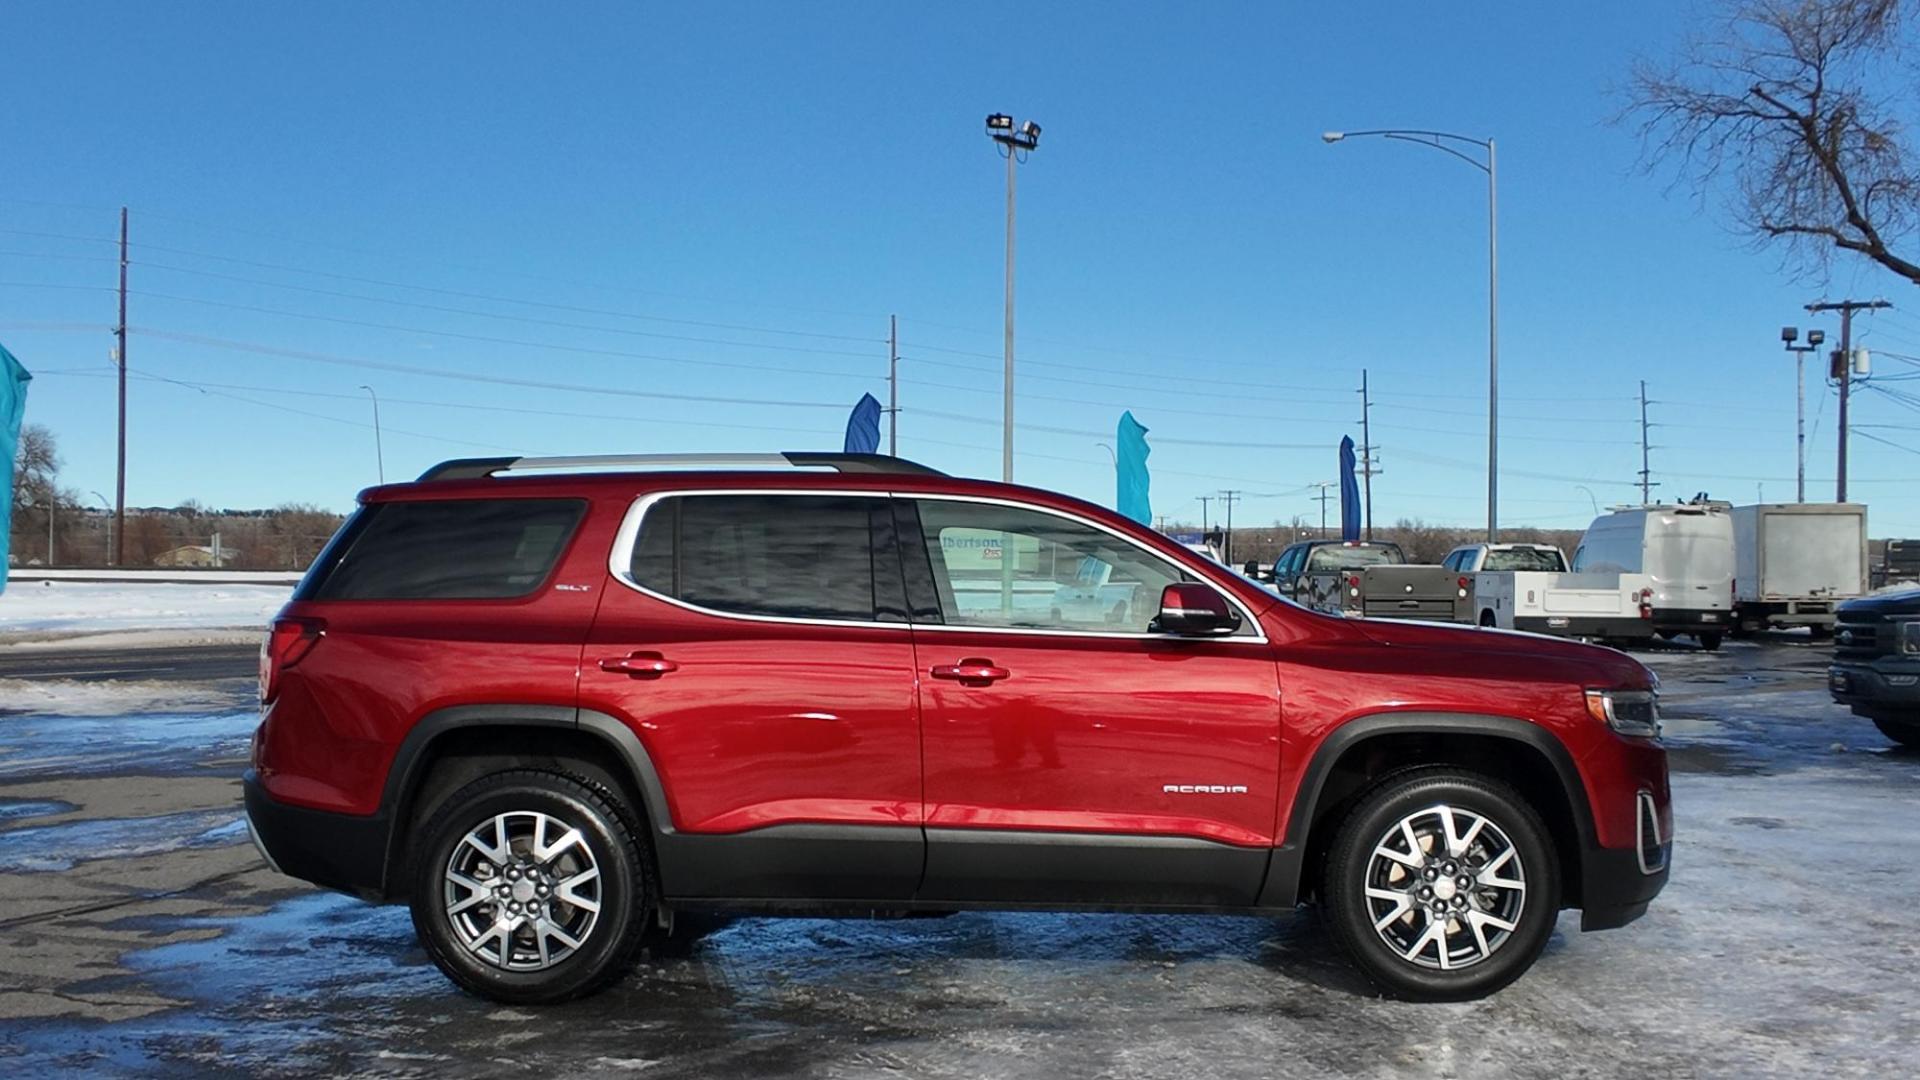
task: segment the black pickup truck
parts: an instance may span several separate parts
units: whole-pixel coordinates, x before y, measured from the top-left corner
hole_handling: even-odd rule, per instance
[[[1886,736],[1910,748],[1920,749],[1920,589],[1857,598],[1839,606],[1836,617],[1834,658],[1829,669],[1829,690],[1834,700],[1850,707],[1855,714],[1869,718]]]

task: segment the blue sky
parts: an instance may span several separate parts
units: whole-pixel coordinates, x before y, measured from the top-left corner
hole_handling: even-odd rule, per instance
[[[1503,523],[1578,528],[1600,504],[1628,499],[1639,463],[1636,386],[1648,380],[1660,493],[1787,501],[1793,494],[1793,367],[1777,341],[1781,324],[1816,325],[1800,306],[1827,295],[1886,295],[1901,308],[1858,323],[1869,348],[1920,355],[1920,302],[1887,273],[1841,262],[1830,281],[1797,280],[1666,177],[1639,174],[1633,132],[1610,122],[1630,59],[1676,41],[1690,17],[1680,4],[1599,5],[783,5],[77,4],[5,13],[0,122],[0,339],[37,372],[27,415],[59,433],[71,486],[112,493],[113,395],[108,370],[117,207],[132,206],[130,503],[254,506],[301,500],[343,509],[376,472],[365,383],[383,397],[386,475],[404,478],[445,457],[484,453],[837,449],[846,411],[864,390],[884,398],[886,318],[901,318],[901,453],[954,472],[998,477],[1003,168],[980,123],[998,109],[1045,125],[1040,150],[1020,171],[1018,480],[1112,502],[1105,449],[1122,408],[1150,426],[1155,512],[1196,521],[1201,493],[1246,490],[1236,521],[1319,519],[1308,485],[1334,479],[1338,438],[1357,431],[1360,369],[1375,388],[1376,517],[1474,524],[1485,518],[1485,187],[1480,173],[1430,150],[1374,140],[1322,145],[1326,128],[1440,127],[1500,141]],[[1856,437],[1851,478],[1878,535],[1920,535],[1917,454]],[[1832,497],[1835,401],[1822,379],[1809,379],[1809,495]],[[1920,418],[1876,393],[1856,394],[1857,429],[1920,448]]]

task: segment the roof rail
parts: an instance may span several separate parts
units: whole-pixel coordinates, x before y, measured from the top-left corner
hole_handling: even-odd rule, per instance
[[[450,459],[427,469],[417,482],[490,478],[502,472],[562,471],[587,472],[704,469],[723,471],[752,471],[772,469],[830,469],[844,473],[945,475],[936,470],[906,459],[876,454],[817,452],[764,453],[595,455],[552,457],[499,457]]]

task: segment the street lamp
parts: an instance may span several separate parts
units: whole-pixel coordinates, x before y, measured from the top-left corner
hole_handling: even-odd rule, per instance
[[[996,113],[986,117],[986,133],[998,144],[1007,164],[1004,330],[1003,474],[1003,481],[1011,482],[1013,478],[1014,347],[1015,176],[1017,164],[1036,149],[1041,127],[1031,119],[1017,126],[1008,114]]]
[[[113,530],[113,507],[103,494],[96,491],[89,491],[90,495],[100,501],[107,516],[107,540],[106,565],[110,567],[114,565]]]
[[[1487,540],[1497,542],[1497,427],[1498,405],[1497,320],[1498,302],[1497,221],[1497,165],[1494,139],[1483,140],[1444,132],[1413,129],[1377,129],[1352,132],[1323,132],[1322,140],[1330,145],[1352,137],[1373,136],[1417,143],[1449,154],[1484,172],[1488,183],[1489,267],[1489,326],[1488,507]],[[1485,150],[1484,162],[1450,144],[1464,144]]]
[[[1799,333],[1796,327],[1788,326],[1781,329],[1781,339],[1786,350],[1796,355],[1796,444],[1797,465],[1796,482],[1796,502],[1805,503],[1805,437],[1804,414],[1804,361],[1808,353],[1816,352],[1824,341],[1824,330],[1810,328],[1806,338],[1807,344],[1801,347],[1795,344]]]
[[[371,386],[362,384],[358,388],[366,391],[372,400],[374,427],[376,438],[376,452],[379,483],[384,484],[384,461],[378,400],[377,395]]]
[[[1597,499],[1591,489],[1584,485],[1575,484],[1575,489],[1584,493],[1588,496],[1590,503],[1591,511],[1595,517],[1598,517]]]

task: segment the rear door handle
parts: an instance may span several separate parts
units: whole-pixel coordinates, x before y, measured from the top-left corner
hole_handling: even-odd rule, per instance
[[[933,677],[958,681],[964,684],[987,684],[1010,677],[1011,672],[1007,669],[993,664],[990,660],[978,658],[965,658],[955,664],[934,666],[929,672]]]
[[[604,671],[625,674],[633,678],[656,678],[677,670],[679,665],[675,662],[664,658],[658,652],[635,652],[626,656],[602,658],[598,666]]]

